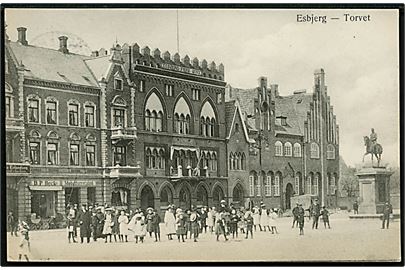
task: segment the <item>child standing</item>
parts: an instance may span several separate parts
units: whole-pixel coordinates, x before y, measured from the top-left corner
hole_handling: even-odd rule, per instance
[[[270,221],[270,224],[272,233],[273,235],[275,231],[276,234],[278,234],[277,227],[277,222],[278,216],[277,212],[273,209],[270,209],[269,217]]]
[[[118,217],[119,229],[120,234],[119,237],[121,242],[123,242],[125,236],[125,242],[128,242],[128,238],[127,240],[128,234],[128,221],[129,223],[128,217],[125,213],[124,211],[121,211],[119,218]]]
[[[249,238],[248,237],[249,231],[251,235],[251,239],[253,239],[253,233],[254,219],[251,212],[249,211],[247,211],[245,215],[246,231],[246,235],[245,239]]]
[[[231,212],[230,221],[230,231],[232,234],[232,238],[235,238],[235,233],[236,235],[237,238],[238,236],[238,225],[237,225],[239,220],[240,220],[238,215],[237,214],[235,209],[234,208]]]
[[[19,246],[19,261],[21,261],[23,255],[27,262],[29,261],[28,254],[30,249],[29,234],[29,226],[23,220],[19,226],[20,232],[20,236],[21,240]]]
[[[253,224],[255,232],[257,230],[257,226],[260,226],[260,215],[259,210],[256,206],[254,209],[253,207],[253,213],[252,215],[253,219]]]
[[[329,217],[330,213],[329,212],[326,208],[324,205],[322,208],[322,212],[321,212],[324,225],[325,229],[327,224],[328,226],[328,228],[331,229],[329,222]]]
[[[185,243],[184,236],[186,233],[185,225],[186,225],[184,217],[181,209],[180,208],[176,210],[176,232],[178,239],[179,243],[181,237],[183,243],[184,241]]]
[[[76,242],[75,238],[74,233],[74,221],[71,214],[68,214],[67,222],[68,238],[69,243],[71,243],[71,238],[75,244]]]

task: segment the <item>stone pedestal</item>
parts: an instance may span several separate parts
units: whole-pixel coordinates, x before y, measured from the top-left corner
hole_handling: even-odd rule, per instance
[[[359,180],[359,214],[381,214],[385,203],[390,200],[389,180],[392,172],[384,167],[362,167],[356,174]]]

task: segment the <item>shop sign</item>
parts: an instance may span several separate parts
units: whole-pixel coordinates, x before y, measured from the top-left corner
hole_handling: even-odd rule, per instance
[[[57,186],[76,187],[83,187],[96,186],[96,181],[78,180],[32,180],[30,183],[31,186]]]
[[[199,70],[189,68],[180,66],[173,65],[171,64],[164,63],[160,65],[162,66],[161,67],[165,69],[181,72],[186,73],[188,73],[201,76],[202,74],[203,73]]]

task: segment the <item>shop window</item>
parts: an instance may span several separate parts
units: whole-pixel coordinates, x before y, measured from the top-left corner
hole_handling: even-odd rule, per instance
[[[96,202],[96,187],[88,187],[87,190],[87,204],[90,205],[94,205]]]

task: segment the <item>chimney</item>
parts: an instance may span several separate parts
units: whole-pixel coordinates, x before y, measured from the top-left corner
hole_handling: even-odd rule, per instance
[[[321,69],[314,70],[314,84],[315,92],[319,92],[322,94],[326,94],[325,77],[325,73],[322,67]]]
[[[94,57],[98,57],[99,56],[99,52],[97,51],[92,51],[91,56]]]
[[[59,51],[60,51],[66,54],[70,52],[69,51],[67,47],[67,41],[68,37],[64,36],[61,36],[58,38],[60,42],[58,43],[60,44],[59,47]]]
[[[23,27],[19,27],[18,29],[17,27],[18,35],[18,42],[23,45],[28,45],[28,43],[26,39],[26,32],[27,28]]]
[[[262,76],[258,78],[259,87],[262,89],[265,88],[263,89],[267,89],[267,78],[263,76]]]
[[[271,87],[272,98],[275,99],[273,98],[279,97],[279,93],[278,86],[277,84],[272,84]]]

